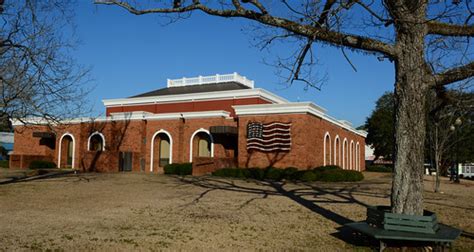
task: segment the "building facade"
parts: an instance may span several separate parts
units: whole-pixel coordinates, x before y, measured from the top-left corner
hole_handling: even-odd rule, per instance
[[[45,160],[55,162],[59,168],[73,168],[85,171],[129,171],[162,172],[165,164],[193,162],[193,172],[197,175],[225,167],[267,167],[308,169],[324,165],[338,165],[345,169],[358,170],[365,170],[365,132],[354,129],[349,122],[335,119],[326,114],[326,110],[310,102],[290,102],[266,90],[254,87],[254,82],[236,73],[227,75],[204,76],[167,81],[167,87],[128,98],[103,100],[107,116],[99,118],[82,118],[65,121],[50,128],[37,120],[34,125],[25,125],[19,122],[14,122],[15,136],[14,150],[10,160],[10,168],[27,168],[32,160]]]

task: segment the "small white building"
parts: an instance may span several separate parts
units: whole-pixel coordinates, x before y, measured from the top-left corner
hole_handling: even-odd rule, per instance
[[[1,146],[7,150],[8,154],[9,155],[10,155],[13,149],[14,137],[14,133],[8,132],[0,132],[0,146]],[[1,153],[0,155],[0,159],[5,159],[5,157],[1,157]]]
[[[474,178],[474,163],[461,163],[459,164],[458,165],[458,174],[463,177],[465,178],[469,177],[470,178]]]

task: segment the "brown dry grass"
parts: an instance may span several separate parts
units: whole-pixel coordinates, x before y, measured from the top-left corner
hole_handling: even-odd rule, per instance
[[[365,205],[389,204],[390,178],[385,174],[365,173],[366,180],[359,183],[336,183],[284,184],[203,177],[199,178],[187,177],[183,178],[146,174],[84,174],[12,184],[0,185],[0,250],[58,249],[63,250],[229,250],[296,250],[335,251],[359,249],[367,250],[365,239],[350,238],[346,230],[340,228],[344,222],[363,220],[365,216]],[[426,208],[436,212],[442,222],[474,233],[474,183],[465,180],[461,185],[454,185],[445,180],[442,185],[443,194],[426,193]],[[462,237],[455,244],[456,249],[470,251],[474,250],[474,240]],[[426,189],[431,191],[432,183],[429,178],[426,182]]]

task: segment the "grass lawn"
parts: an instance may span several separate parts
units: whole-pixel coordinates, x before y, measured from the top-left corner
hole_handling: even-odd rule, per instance
[[[353,238],[347,230],[340,228],[343,223],[365,219],[365,205],[389,204],[390,174],[365,173],[365,181],[350,183],[307,183],[301,184],[248,181],[208,177],[173,177],[162,175],[130,173],[100,174],[90,173],[47,179],[0,185],[0,250],[49,249],[72,250],[207,250],[310,250],[314,251],[369,250],[370,243],[360,238]],[[459,185],[450,184],[446,179],[442,184],[442,194],[431,193],[433,185],[432,178],[426,177],[426,208],[437,213],[441,222],[474,233],[474,181],[464,181]],[[462,236],[454,245],[460,251],[474,251],[474,240]]]

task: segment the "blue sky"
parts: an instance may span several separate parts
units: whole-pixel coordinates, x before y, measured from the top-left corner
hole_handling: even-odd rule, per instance
[[[269,58],[268,54],[251,45],[252,34],[241,30],[248,28],[248,22],[240,19],[226,19],[207,16],[196,13],[189,18],[169,25],[163,25],[165,20],[155,15],[135,16],[115,6],[96,6],[87,1],[80,1],[76,15],[77,35],[81,42],[74,54],[80,64],[92,67],[91,76],[93,80],[90,85],[96,86],[89,97],[94,106],[94,115],[104,114],[102,99],[126,97],[166,86],[166,79],[237,72],[255,81],[256,87],[264,88],[292,101],[311,101],[327,109],[329,114],[339,119],[349,120],[356,126],[362,124],[373,109],[376,100],[385,92],[393,89],[394,77],[393,65],[387,61],[379,62],[376,57],[347,52],[358,71],[354,71],[344,58],[340,50],[326,46],[314,48],[322,62],[315,70],[329,77],[320,91],[312,88],[305,92],[302,84],[295,84],[288,88],[281,86],[281,78],[275,75],[275,68],[263,63],[264,58]],[[274,46],[271,52],[286,51],[288,45]]]

